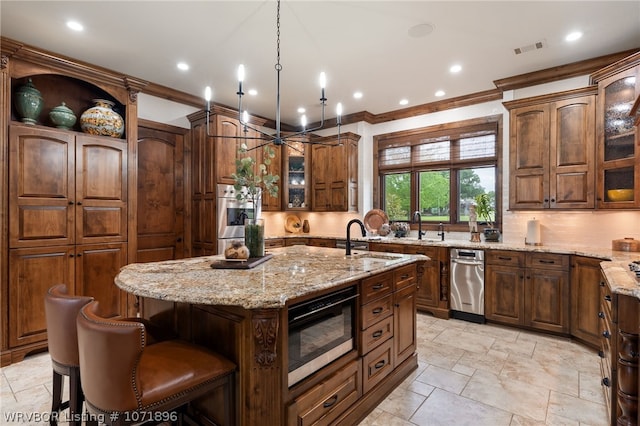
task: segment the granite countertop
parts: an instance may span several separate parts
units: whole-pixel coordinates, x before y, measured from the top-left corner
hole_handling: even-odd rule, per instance
[[[321,291],[420,260],[428,260],[427,256],[354,251],[352,256],[345,256],[343,249],[302,246],[293,246],[268,250],[274,257],[251,269],[214,269],[210,266],[213,261],[224,259],[222,255],[158,262],[130,264],[122,268],[115,280],[116,285],[123,290],[138,296],[164,300],[197,304],[241,306],[246,309],[277,308],[285,307],[287,301],[309,294]]]

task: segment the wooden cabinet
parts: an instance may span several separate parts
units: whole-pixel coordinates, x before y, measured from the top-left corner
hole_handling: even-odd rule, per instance
[[[369,250],[372,251],[381,252],[400,253],[404,253],[405,249],[405,244],[383,243],[369,242]]]
[[[600,292],[601,274],[599,265],[602,260],[578,256],[572,256],[571,261],[571,335],[577,338],[587,344],[595,348],[599,347],[600,341],[600,321],[598,314],[600,311]]]
[[[597,192],[598,208],[615,209],[640,208],[640,157],[638,150],[640,143],[640,133],[634,124],[633,107],[640,94],[640,53],[636,53],[591,75],[591,83],[597,83],[598,91],[597,124],[597,144],[598,148],[597,159]],[[630,191],[620,198],[614,198],[613,190],[625,189]]]
[[[336,241],[335,239],[327,238],[308,238],[308,242],[307,245],[312,246],[323,247],[332,248],[336,248]]]
[[[271,143],[266,147],[265,146],[256,149],[256,158],[257,164],[265,164],[267,173],[275,176],[277,175],[282,180],[282,146],[277,146]],[[282,194],[281,190],[283,187],[282,182],[280,179],[277,183],[278,188],[278,192],[274,197],[268,193],[263,193],[261,197],[261,203],[262,211],[281,211],[281,206]],[[274,158],[269,158],[269,164],[265,163],[267,153],[266,149],[270,151],[274,154]]]
[[[416,295],[416,302],[418,310],[429,312],[439,318],[449,318],[449,277],[448,273],[449,263],[449,249],[446,247],[438,247],[418,245],[406,245],[404,249],[404,253],[409,254],[420,254],[431,258],[424,263],[424,269],[421,280],[418,284]]]
[[[20,359],[29,348],[22,350],[23,346],[46,342],[46,325],[43,306],[44,293],[55,284],[66,284],[70,293],[91,296],[98,300],[103,314],[109,317],[125,316],[127,312],[126,294],[117,288],[113,281],[122,266],[127,265],[127,142],[120,139],[90,136],[73,132],[16,124],[9,129],[9,308],[9,346],[16,349],[11,359]]]
[[[285,210],[293,210],[308,211],[311,207],[311,203],[308,189],[311,184],[309,177],[310,175],[310,160],[311,146],[299,140],[302,136],[293,141],[289,141],[287,146],[283,150],[283,173],[282,180],[283,202]]]
[[[599,314],[602,334],[600,338],[601,346],[600,354],[601,360],[602,384],[604,388],[605,400],[611,416],[610,425],[636,425],[638,421],[639,369],[638,357],[639,345],[639,318],[638,301],[637,297],[613,293],[607,279],[603,276],[601,288],[600,309]]]
[[[410,266],[400,267],[394,271],[394,291],[393,295],[394,317],[394,353],[394,365],[399,365],[413,354],[416,348],[416,299],[417,273],[415,264]]]
[[[538,330],[567,334],[569,330],[569,256],[546,253],[527,253],[497,250],[487,251],[485,281],[485,317],[490,320],[507,324],[531,327]]]
[[[318,144],[312,145],[312,170],[311,175],[312,207],[314,211],[358,211],[358,142],[360,136],[350,133],[341,135],[339,145],[336,136],[314,140]]]
[[[360,366],[358,361],[353,361],[294,400],[288,409],[288,416],[287,425],[307,425],[311,426],[330,425],[345,411],[360,398],[362,392],[360,374]]]
[[[595,208],[595,86],[566,92],[507,102],[503,103],[510,111],[510,188],[509,201],[511,209],[540,209],[544,208],[563,209]]]

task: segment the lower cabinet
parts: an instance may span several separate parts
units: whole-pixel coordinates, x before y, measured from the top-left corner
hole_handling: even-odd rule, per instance
[[[486,260],[485,285],[485,318],[506,324],[530,327],[539,330],[564,334],[568,334],[570,321],[569,311],[569,256],[549,253],[529,253],[497,250],[487,251]]]
[[[333,421],[358,400],[362,393],[360,373],[360,361],[356,360],[350,363],[294,400],[289,406],[287,425],[330,425]]]
[[[639,316],[638,301],[637,297],[613,293],[605,278],[603,276],[600,289],[600,326],[601,334],[600,339],[601,345],[600,349],[602,381],[611,425],[636,425],[638,421],[639,375],[638,353],[640,349],[638,344],[640,323]]]
[[[13,348],[11,362],[18,362],[31,351],[46,346],[46,321],[44,311],[44,296],[50,287],[65,283],[70,294],[74,294],[91,296],[100,302],[101,315],[109,317],[127,316],[126,294],[114,284],[114,279],[121,267],[125,265],[127,257],[127,243],[105,243],[103,244],[77,245],[11,249],[9,256],[9,285],[8,289],[9,307],[9,348]]]
[[[571,261],[571,335],[585,343],[595,348],[599,347],[601,337],[599,327],[600,326],[598,314],[600,311],[600,288],[601,278],[600,259],[591,258],[579,256],[572,256]]]

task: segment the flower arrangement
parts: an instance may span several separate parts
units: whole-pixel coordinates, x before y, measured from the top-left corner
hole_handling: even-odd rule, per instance
[[[238,151],[241,155],[235,160],[236,166],[236,172],[231,176],[234,180],[234,188],[236,191],[236,198],[239,200],[247,200],[255,203],[259,201],[262,193],[265,192],[274,197],[278,195],[278,186],[279,176],[269,173],[268,168],[275,156],[275,150],[268,144],[263,147],[263,163],[259,164],[256,170],[256,157],[243,155],[248,151],[247,145],[243,143]],[[246,192],[241,192],[242,187],[246,189]]]

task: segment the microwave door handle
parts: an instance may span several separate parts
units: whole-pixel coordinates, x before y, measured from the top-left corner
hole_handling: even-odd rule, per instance
[[[355,294],[357,295],[354,295],[331,304],[322,307],[322,308],[309,312],[303,314],[295,317],[294,316],[293,321],[296,321],[307,317],[318,312],[322,311],[343,303],[350,300],[354,299],[359,296],[359,294]]]

